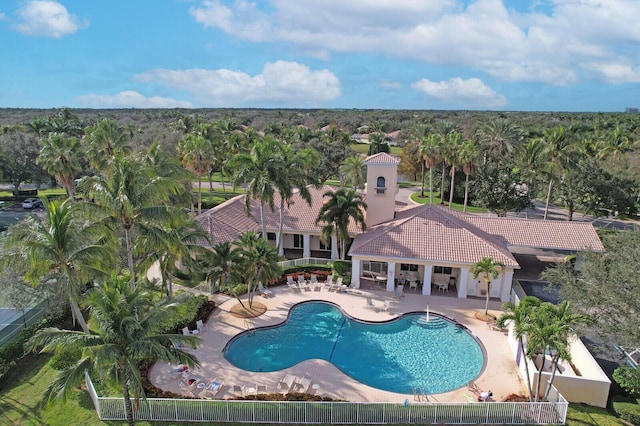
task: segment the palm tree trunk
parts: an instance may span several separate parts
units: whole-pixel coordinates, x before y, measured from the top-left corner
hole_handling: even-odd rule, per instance
[[[553,357],[552,362],[552,374],[550,379],[546,387],[546,389],[543,397],[543,401],[546,401],[548,397],[549,393],[555,377],[559,360],[558,355],[557,355]]]
[[[527,357],[524,345],[524,341],[521,337],[519,340],[520,347],[524,356],[525,370],[526,373],[527,389],[529,393],[529,401],[532,402],[532,393],[533,395],[529,367],[529,363],[528,365],[529,358]]]
[[[281,194],[280,207],[279,225],[278,232],[276,238],[276,248],[278,252],[278,255],[283,256],[283,234],[284,212],[284,199]]]
[[[455,165],[452,165],[451,172],[451,184],[450,191],[449,204],[449,208],[453,207],[452,206],[454,191],[455,171],[456,168]]]
[[[209,182],[210,196],[210,200],[213,200],[214,191],[213,184],[213,170],[211,170],[209,174]]]
[[[77,321],[80,326],[85,333],[89,333],[89,329],[87,324],[84,318],[77,302],[74,297],[69,297],[70,308],[71,308],[73,319]]]
[[[124,402],[125,402],[125,407],[127,422],[130,426],[134,426],[135,422],[133,416],[133,409],[129,393],[128,384],[126,378],[123,378],[123,382],[122,386]]]
[[[130,229],[125,227],[125,237],[127,254],[127,258],[129,270],[131,276],[130,281],[131,290],[134,291],[135,289],[135,277],[133,257],[133,251],[131,237],[130,233]]]
[[[444,197],[444,187],[446,168],[446,164],[443,160],[442,167],[441,187],[440,198],[441,201],[440,204],[444,204],[443,195]]]
[[[433,167],[431,167],[429,168],[430,178],[429,190],[430,192],[430,204],[433,204],[433,185],[432,183]]]
[[[421,182],[421,198],[424,198],[425,180],[424,182],[425,174],[424,176],[425,166],[424,161],[422,161],[421,164],[421,177],[422,175]]]
[[[466,175],[465,182],[465,191],[463,208],[463,212],[466,212],[468,200],[469,179],[469,174],[464,174]]]
[[[540,393],[541,381],[546,359],[546,357],[543,352],[543,356],[540,368],[538,372],[538,379],[535,397],[535,402],[539,402]]]
[[[546,201],[545,210],[543,220],[545,220],[547,219],[548,211],[550,203],[550,199],[552,190],[553,183],[553,179],[551,178],[549,182],[548,191]]]
[[[201,188],[201,177],[202,176],[198,175],[198,214],[201,214],[202,197]]]
[[[264,203],[261,199],[260,206],[260,214],[262,230],[262,236],[266,241],[267,237],[266,224],[265,220],[264,209]]]
[[[490,296],[490,285],[491,285],[489,280],[485,279],[485,281],[487,285],[487,290],[485,308],[485,317],[489,316],[488,315],[488,307]]]

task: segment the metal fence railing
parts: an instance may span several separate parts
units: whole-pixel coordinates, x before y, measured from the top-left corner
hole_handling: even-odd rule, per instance
[[[444,424],[565,424],[568,402],[554,389],[548,402],[529,403],[515,402],[456,402],[442,403],[430,402],[413,404],[316,401],[257,401],[233,400],[164,399],[149,398],[133,405],[135,420],[163,421],[270,423],[276,424],[299,423],[350,424]],[[100,420],[126,420],[123,398],[103,397],[98,396],[88,374],[84,374],[87,386]]]
[[[305,265],[325,265],[332,261],[326,258],[315,258],[309,257],[307,258],[301,258],[284,261],[278,263],[282,268],[286,268],[294,266]]]
[[[9,322],[0,321],[0,345],[1,345],[8,341],[20,332],[25,327],[34,323],[42,317],[46,311],[49,305],[48,299],[46,299],[32,307],[25,309],[22,313],[18,315],[18,311],[11,309],[12,315],[13,319]]]

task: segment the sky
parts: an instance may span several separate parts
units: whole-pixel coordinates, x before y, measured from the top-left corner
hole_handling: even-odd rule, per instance
[[[13,108],[320,108],[538,111],[623,111],[628,107],[640,107],[640,0],[169,0],[0,0],[0,107]]]

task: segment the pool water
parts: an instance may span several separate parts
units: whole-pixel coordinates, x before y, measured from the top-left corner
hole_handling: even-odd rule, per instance
[[[366,385],[391,392],[410,394],[413,388],[423,389],[426,394],[442,393],[462,387],[479,375],[484,365],[484,352],[478,341],[463,328],[440,316],[431,314],[428,321],[425,313],[410,313],[390,322],[380,323],[365,323],[346,317],[338,307],[324,302],[305,302],[292,307],[287,322],[280,325],[242,333],[232,340],[225,349],[224,354],[227,360],[237,367],[251,372],[271,372],[284,369],[308,359],[321,359],[330,362],[350,377]]]

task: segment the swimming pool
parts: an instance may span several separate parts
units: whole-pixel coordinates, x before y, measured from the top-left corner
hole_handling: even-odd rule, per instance
[[[409,313],[389,322],[373,323],[358,321],[346,316],[339,308],[330,303],[313,301],[297,304],[290,310],[288,320],[277,326],[263,328],[240,334],[230,341],[224,349],[224,357],[235,366],[251,372],[270,372],[284,369],[308,359],[322,359],[330,362],[350,377],[372,387],[388,391],[407,394],[412,393],[412,388],[423,389],[426,394],[442,393],[462,387],[479,375],[484,367],[484,351],[480,343],[462,327],[443,317],[431,314],[428,322],[425,313]]]

